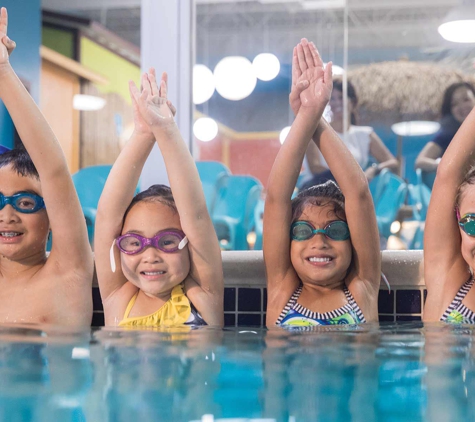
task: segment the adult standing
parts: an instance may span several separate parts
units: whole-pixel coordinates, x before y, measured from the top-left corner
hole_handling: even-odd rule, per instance
[[[347,106],[347,112],[350,119],[345,129],[344,120],[344,107],[343,86],[342,81],[335,81],[333,87],[331,98],[329,103],[332,114],[331,125],[343,141],[361,167],[365,170],[365,174],[369,181],[372,179],[382,170],[386,168],[392,171],[397,171],[399,163],[384,144],[380,137],[376,134],[373,128],[368,126],[357,126],[357,112],[358,98],[354,87],[349,81],[347,84],[347,93],[348,97]],[[302,186],[304,188],[321,183],[334,178],[328,168],[327,164],[316,147],[315,143],[310,143],[306,153],[304,165],[304,171],[307,175],[304,179]],[[368,167],[370,156],[374,158],[376,163]]]
[[[436,172],[440,159],[444,153],[458,129],[475,105],[475,87],[469,83],[465,82],[461,82],[450,85],[445,91],[441,108],[441,120],[440,118],[441,127],[433,139],[427,143],[418,156],[415,163],[415,167],[427,172]]]

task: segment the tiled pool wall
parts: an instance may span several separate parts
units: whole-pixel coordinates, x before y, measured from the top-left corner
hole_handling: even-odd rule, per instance
[[[222,253],[225,281],[224,304],[225,326],[265,326],[267,295],[265,284],[265,274],[262,251],[233,251]],[[422,276],[422,251],[382,251],[382,269],[391,286],[391,292],[388,291],[386,285],[382,282],[378,301],[379,317],[380,321],[414,321],[421,320],[427,292],[425,288]],[[94,310],[92,326],[104,326],[104,319],[102,303],[96,282],[93,288],[93,298]]]

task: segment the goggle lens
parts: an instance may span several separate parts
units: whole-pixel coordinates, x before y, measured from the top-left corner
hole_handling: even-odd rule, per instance
[[[318,233],[322,233],[330,239],[340,241],[347,240],[350,236],[349,228],[346,222],[339,220],[330,223],[323,229],[314,229],[314,227],[307,222],[299,221],[292,224],[291,231],[291,236],[292,240],[301,241],[307,240],[311,238]]]
[[[459,225],[466,234],[470,236],[475,236],[475,214],[469,214],[471,215],[466,215],[459,220]]]

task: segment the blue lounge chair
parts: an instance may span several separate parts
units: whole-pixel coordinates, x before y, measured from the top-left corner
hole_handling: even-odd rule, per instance
[[[212,214],[212,218],[222,249],[229,250],[245,250],[250,249],[247,240],[247,235],[253,226],[255,228],[254,214],[255,208],[260,198],[262,187],[261,183],[253,177],[249,176],[236,176],[230,175],[225,179],[223,188],[220,191]]]
[[[231,174],[229,169],[222,163],[215,161],[197,161],[196,164],[202,185],[208,210],[211,216],[212,215],[219,192],[223,188],[226,178]]]

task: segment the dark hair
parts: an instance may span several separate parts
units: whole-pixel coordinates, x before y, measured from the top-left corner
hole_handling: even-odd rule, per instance
[[[0,168],[5,167],[11,165],[13,170],[18,174],[24,177],[31,177],[39,180],[39,175],[37,170],[27,151],[20,147],[0,154]]]
[[[468,185],[474,185],[475,183],[475,166],[472,166],[466,174],[462,182],[458,187],[455,199],[455,204],[456,208],[459,208],[463,193],[464,188]]]
[[[170,187],[165,185],[157,184],[151,186],[144,191],[139,193],[133,198],[124,215],[124,221],[129,212],[133,206],[139,202],[158,202],[170,207],[173,211],[178,212],[176,206]]]
[[[345,198],[337,184],[331,180],[325,181],[325,183],[313,186],[300,192],[292,201],[292,218],[291,222],[292,224],[299,219],[306,205],[323,206],[328,204],[332,204],[334,213],[340,218],[346,220],[345,207]]]
[[[347,81],[347,95],[353,104],[353,108],[357,108],[356,107],[358,103],[358,99],[354,85],[351,82]],[[343,93],[343,81],[341,80],[335,80],[333,83],[333,87],[334,91],[335,89]],[[356,125],[357,125],[357,120],[355,111],[352,111],[350,118],[351,124]]]
[[[452,98],[455,91],[460,88],[464,87],[471,91],[475,96],[475,87],[471,84],[467,82],[459,82],[451,85],[445,90],[442,103],[441,110],[441,117],[451,116],[453,117],[451,109]]]

